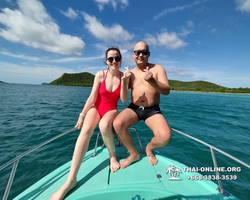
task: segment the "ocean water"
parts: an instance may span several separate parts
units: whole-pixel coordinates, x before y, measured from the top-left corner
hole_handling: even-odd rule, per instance
[[[14,157],[52,137],[73,128],[92,88],[40,85],[10,84],[0,84],[0,165],[2,165]],[[171,91],[170,95],[166,96],[161,96],[161,102],[160,107],[171,128],[176,129],[195,137],[222,150],[247,163],[250,164],[250,95],[183,92]],[[77,137],[80,131],[76,130],[50,143],[26,156],[20,160],[10,193],[9,200],[18,194],[41,178],[71,159]],[[200,167],[213,166],[210,150],[209,148],[199,143],[172,131],[172,139],[168,146],[159,150],[162,153],[172,158],[189,166],[195,167]],[[223,185],[225,189],[240,199],[245,200],[250,200],[250,170],[236,162],[225,156],[215,152],[218,166],[225,167],[232,166],[237,167],[241,167],[241,172],[229,173],[232,175],[237,175],[238,179],[235,181],[223,181]],[[0,171],[0,198],[2,199],[4,192],[12,166]],[[146,140],[150,140],[152,133],[142,121],[133,126],[138,129],[141,136]],[[118,102],[118,110],[120,111],[129,105],[130,99],[128,99],[126,103]],[[91,139],[89,148],[93,148],[98,130],[96,129]]]

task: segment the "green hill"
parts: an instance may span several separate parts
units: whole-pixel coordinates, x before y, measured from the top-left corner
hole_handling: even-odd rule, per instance
[[[94,79],[94,75],[90,73],[86,72],[82,72],[84,73],[78,73],[72,74],[64,73],[62,76],[55,80],[50,83],[50,85],[56,85],[73,86],[77,86],[92,87]]]
[[[169,80],[169,83],[171,90],[186,91],[191,91],[210,92],[214,92],[235,93],[250,93],[250,88],[229,88],[225,87],[212,83],[204,81],[198,81],[186,82],[174,80]],[[69,74],[65,73],[62,76],[55,80],[50,83],[50,85],[56,85],[73,86],[77,86],[92,87],[94,79],[94,75],[90,73],[86,72],[82,73]]]
[[[169,80],[169,84],[171,88],[171,90],[178,90],[195,91],[201,91],[208,92],[212,90],[213,91],[221,92],[225,92],[228,88],[208,82],[204,81],[199,81],[185,82],[173,80]]]
[[[185,82],[173,80],[169,80],[169,83],[171,90],[188,91],[192,91],[211,92],[215,92],[234,93],[250,93],[250,88],[229,88],[225,87],[212,83],[204,81],[199,81]]]

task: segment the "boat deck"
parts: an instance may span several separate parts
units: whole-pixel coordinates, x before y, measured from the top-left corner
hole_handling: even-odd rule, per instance
[[[141,154],[141,159],[137,162],[124,169],[119,169],[116,173],[111,173],[109,167],[109,156],[106,148],[97,147],[97,156],[92,157],[94,150],[88,151],[81,165],[77,178],[78,183],[76,188],[69,192],[65,199],[70,200],[74,200],[78,199],[85,200],[114,199],[125,200],[146,200],[155,199],[178,200],[230,200],[237,200],[234,196],[225,197],[217,191],[218,185],[211,181],[201,180],[188,180],[186,176],[199,175],[197,172],[181,172],[179,178],[182,180],[169,180],[170,174],[165,172],[171,164],[180,169],[187,166],[169,158],[156,154],[158,161],[157,165],[151,167],[145,154]],[[38,182],[30,187],[14,199],[17,200],[25,200],[29,199],[44,200],[49,199],[50,196],[59,189],[66,180],[69,172],[71,162],[69,162],[46,176]],[[116,147],[116,155],[119,161],[127,157],[128,153],[124,147]]]

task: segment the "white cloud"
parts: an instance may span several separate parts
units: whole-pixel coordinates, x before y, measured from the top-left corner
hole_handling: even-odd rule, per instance
[[[36,57],[28,56],[21,54],[14,54],[7,52],[0,52],[3,56],[4,55],[8,56],[22,59],[32,61],[40,61],[41,59],[42,58]]]
[[[72,20],[75,20],[78,16],[78,12],[74,10],[70,7],[69,7],[67,11],[64,11],[60,10],[61,13]]]
[[[90,61],[104,58],[104,56],[97,56],[93,57],[81,57],[83,58],[77,57],[69,57],[58,59],[54,59],[50,61],[52,62],[59,63],[74,62]]]
[[[4,51],[0,51],[0,54],[8,56],[25,60],[34,61],[46,62],[59,63],[76,62],[88,61],[100,59],[105,57],[101,55],[102,56],[88,57],[68,57],[57,59],[51,59],[47,57],[37,57],[29,56],[21,54],[15,54]]]
[[[178,33],[179,36],[184,37],[184,38],[188,36],[190,34],[195,32],[192,30],[194,27],[194,22],[193,22],[190,20],[189,19],[186,23],[187,25],[179,28],[182,30],[180,33]]]
[[[190,35],[188,34],[195,32],[193,30],[189,30],[185,28],[183,28],[181,33],[178,34],[178,35],[183,37],[187,37],[187,35]]]
[[[72,69],[55,66],[38,66],[34,67],[34,65],[30,66],[25,66],[9,63],[4,62],[0,62],[0,80],[3,80],[4,82],[17,83],[25,83],[40,84],[43,82],[50,82],[59,77],[64,73],[78,73]]]
[[[171,49],[174,50],[184,47],[188,44],[184,42],[184,41],[180,39],[176,33],[172,33],[164,32],[160,34],[157,34],[158,40],[158,44],[161,45],[166,46],[166,47]]]
[[[8,8],[4,8],[0,14],[0,23],[4,25],[6,29],[0,28],[0,36],[11,42],[23,44],[27,46],[47,51],[61,54],[74,55],[80,55],[84,47],[84,43],[79,37],[73,36],[68,35],[60,33],[60,28],[47,13],[45,8],[42,3],[36,0],[18,0],[17,2],[19,9],[12,10]]]
[[[85,28],[89,30],[89,32],[95,36],[96,38],[106,42],[119,42],[128,41],[132,39],[133,37],[133,35],[128,32],[129,31],[124,30],[122,26],[118,24],[112,25],[111,27],[105,26],[104,26],[97,20],[95,16],[93,16],[93,17],[84,12],[82,12],[83,16],[87,23],[86,22]]]
[[[129,4],[128,0],[94,0],[97,4],[98,7],[100,11],[104,10],[105,3],[106,4],[111,4],[114,9],[115,11],[116,9],[118,4],[122,4],[120,5],[122,9],[125,9]]]
[[[100,65],[96,65],[86,63],[85,62],[83,66],[78,66],[77,69],[73,69],[66,67],[61,67],[54,65],[37,64],[23,63],[23,65],[14,64],[0,61],[0,80],[9,83],[17,83],[36,84],[40,84],[44,82],[50,83],[52,81],[60,77],[64,73],[73,73],[88,72],[92,74],[96,74],[98,71],[107,69],[107,67],[104,63],[100,62]],[[127,61],[127,57],[125,54],[123,58],[123,63],[126,62],[125,64],[128,65]],[[126,70],[124,68],[120,68],[121,72]],[[132,57],[131,54],[130,57]]]
[[[98,71],[102,71],[107,69],[107,66],[103,64],[102,66],[89,66],[87,65],[83,67],[80,67],[79,71],[83,72],[87,72],[92,74],[95,75]]]
[[[192,4],[180,6],[175,6],[177,7],[171,8],[165,9],[165,10],[158,14],[153,17],[153,20],[157,20],[165,15],[169,13],[171,13],[184,10],[185,9],[190,8],[195,6],[206,2],[210,0],[199,0],[201,1],[196,1]]]
[[[121,8],[124,9],[129,5],[129,1],[127,0],[120,0],[121,4]]]
[[[237,10],[248,12],[250,12],[250,0],[235,0],[235,1],[237,5]]]
[[[185,65],[187,64],[185,63],[175,63],[175,64],[163,67],[165,68],[167,73],[170,80],[192,81],[194,81],[203,80],[223,86],[228,87],[234,88],[243,87],[249,87],[250,83],[249,74],[245,73],[238,73],[233,76],[231,72],[226,72],[218,70],[208,70],[201,68],[201,66],[198,67]],[[178,65],[184,66],[182,67],[178,67]],[[222,67],[218,67],[219,70]]]
[[[191,73],[190,73],[188,69],[186,69],[179,67],[168,67],[166,70],[167,73],[174,76],[181,77],[190,77],[195,76]]]
[[[152,35],[147,33],[145,36],[145,38],[143,39],[146,43],[147,42],[148,45],[157,45],[158,42],[156,38]]]
[[[170,49],[175,50],[186,46],[188,44],[186,43],[178,37],[178,34],[173,32],[171,33],[170,33],[166,31],[156,35],[158,36],[156,37],[154,37],[154,36],[150,34],[146,34],[144,40],[146,42],[150,45],[153,45],[164,46]]]
[[[119,48],[124,49],[130,50],[134,48],[135,44],[135,42],[124,42],[120,44],[119,43]]]

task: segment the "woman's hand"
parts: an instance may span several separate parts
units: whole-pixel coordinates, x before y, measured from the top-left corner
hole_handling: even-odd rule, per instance
[[[84,116],[80,115],[78,119],[77,124],[76,123],[75,128],[79,129],[82,128],[83,124],[83,120]]]
[[[122,81],[124,81],[128,79],[129,79],[129,78],[131,75],[131,73],[128,66],[124,68],[127,70],[123,73]]]

